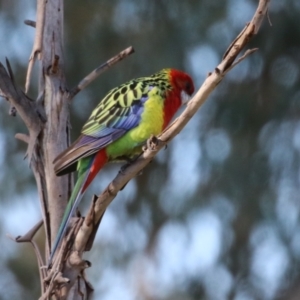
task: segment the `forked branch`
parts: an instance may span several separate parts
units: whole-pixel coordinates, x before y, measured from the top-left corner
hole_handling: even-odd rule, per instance
[[[29,159],[29,163],[31,163],[32,154],[36,143],[36,140],[42,128],[43,123],[37,112],[36,105],[33,101],[26,96],[23,92],[14,82],[11,69],[8,60],[7,62],[8,68],[10,75],[8,73],[2,63],[0,63],[0,89],[5,98],[9,101],[12,107],[14,107],[24,122],[28,129],[30,134],[30,139],[28,145],[27,154]]]
[[[266,14],[270,0],[260,0],[258,7],[251,22],[247,25],[232,43],[225,53],[222,61],[206,79],[193,98],[192,98],[183,112],[165,131],[156,138],[152,138],[147,144],[151,144],[134,163],[118,174],[114,179],[98,197],[93,201],[88,214],[74,239],[72,251],[65,256],[66,262],[62,271],[72,278],[77,278],[81,271],[79,267],[78,259],[81,259],[82,255],[85,250],[87,245],[94,236],[99,223],[107,207],[126,183],[136,176],[154,157],[160,150],[178,134],[195,114],[211,93],[222,80],[228,71],[230,70],[255,50],[248,51],[237,60],[238,55],[240,55],[244,47],[249,41],[258,31],[261,25],[263,19]],[[64,288],[70,289],[75,280],[71,280],[70,285]]]
[[[37,245],[33,239],[37,232],[42,226],[43,224],[43,220],[41,220],[31,229],[24,235],[22,236],[18,236],[15,238],[8,234],[7,235],[9,238],[18,243],[30,243],[33,247],[37,260],[39,267],[40,276],[41,284],[41,289],[44,293],[45,287],[45,283],[44,285],[43,279],[46,275],[46,271],[42,268],[43,264],[43,260],[39,249]]]

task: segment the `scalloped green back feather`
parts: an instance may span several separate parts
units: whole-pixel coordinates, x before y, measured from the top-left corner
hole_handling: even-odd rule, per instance
[[[125,123],[130,114],[132,118],[132,107],[142,102],[142,107],[143,111],[138,124],[132,128],[125,128],[127,132],[121,137],[107,146],[107,154],[111,162],[120,156],[129,158],[138,154],[141,150],[141,146],[151,134],[156,135],[162,131],[164,122],[164,116],[163,109],[167,91],[172,89],[170,81],[170,69],[165,69],[148,77],[144,77],[132,80],[110,91],[94,110],[82,130],[82,134],[97,137],[99,133],[109,128],[120,126]]]
[[[159,86],[156,92],[160,97],[164,98],[167,90],[171,90],[170,77],[170,69],[164,69],[148,77],[144,77],[132,80],[117,87],[111,90],[93,111],[90,117],[82,129],[81,133],[87,135],[94,135],[97,131],[102,129],[103,125],[108,125],[112,122],[114,122],[117,117],[124,116],[128,116],[130,112],[130,108],[134,103],[135,101],[139,101],[144,96],[148,96],[150,86]]]

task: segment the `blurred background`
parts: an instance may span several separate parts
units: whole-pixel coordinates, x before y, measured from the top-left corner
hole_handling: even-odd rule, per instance
[[[104,300],[119,299],[127,300],[140,299],[176,300],[223,299],[246,300],[264,299],[293,300],[300,299],[300,118],[300,53],[299,0],[271,0],[269,15],[272,26],[265,20],[259,33],[249,45],[260,50],[237,66],[222,82],[189,124],[149,166],[118,195],[105,214],[93,250],[84,256],[92,262],[92,268],[87,270],[88,278],[95,288],[94,299]],[[198,89],[208,73],[216,67],[229,44],[254,14],[258,0],[189,0],[183,1],[109,0],[65,1],[65,70],[70,88],[97,66],[131,44],[137,52],[109,70],[76,97],[71,106],[72,135],[74,140],[93,108],[110,89],[132,78],[149,75],[165,67],[174,67],[190,73]],[[24,157],[26,146],[13,138],[17,132],[27,133],[19,117],[13,118],[8,115],[9,105],[2,97],[0,103],[0,256],[0,299],[37,299],[40,295],[37,265],[30,245],[14,243],[6,237],[7,232],[14,236],[25,234],[41,217],[40,206],[33,176]],[[26,70],[34,38],[34,29],[23,24],[24,19],[35,19],[35,1],[0,0],[0,62],[4,62],[6,56],[10,59],[18,83],[24,87]],[[82,210],[86,210],[93,194],[98,193],[114,178],[121,165],[110,165],[102,171],[86,195]],[[36,74],[29,94],[33,98],[37,97]],[[43,230],[37,236],[38,244],[43,245]]]

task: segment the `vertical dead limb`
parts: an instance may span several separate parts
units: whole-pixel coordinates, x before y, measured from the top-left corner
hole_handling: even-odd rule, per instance
[[[41,41],[43,40],[44,24],[45,12],[46,0],[37,0],[37,7],[36,22],[27,22],[24,24],[31,25],[31,27],[34,23],[36,29],[35,38],[32,51],[30,56],[29,61],[27,72],[25,87],[25,92],[27,95],[29,88],[31,75],[34,64],[37,58],[40,59],[40,54],[42,51],[43,42]]]
[[[44,94],[43,102],[45,113],[47,117],[47,121],[44,126],[42,137],[40,141],[41,149],[41,154],[45,176],[45,188],[47,200],[47,206],[45,209],[49,215],[50,221],[50,229],[51,237],[48,243],[54,240],[65,208],[70,190],[69,179],[67,175],[59,179],[55,174],[53,168],[53,161],[56,156],[66,148],[69,140],[69,131],[68,126],[69,118],[68,95],[65,82],[63,51],[63,0],[47,0],[42,10],[39,6],[37,12],[44,15],[37,18],[37,28],[42,28],[41,32],[37,31],[35,40],[39,40],[42,36],[41,59],[40,87],[39,94]],[[38,23],[39,20],[44,23],[42,25]]]
[[[15,84],[11,75],[11,70],[9,75],[4,66],[0,62],[0,88],[2,93],[15,108],[27,127],[29,132],[28,136],[19,134],[16,137],[28,143],[28,158],[36,180],[41,203],[46,234],[47,246],[46,248],[48,256],[51,245],[51,239],[54,239],[60,223],[67,201],[70,190],[70,181],[68,176],[61,178],[55,176],[52,163],[54,159],[60,152],[66,148],[69,140],[68,121],[69,123],[68,94],[65,83],[63,52],[63,0],[37,0],[37,11],[35,40],[27,72],[26,91],[28,90],[31,72],[34,63],[38,57],[41,65],[40,80],[41,84],[39,94],[42,95],[42,101],[34,101],[30,99]],[[46,274],[42,271],[41,275],[42,277]]]

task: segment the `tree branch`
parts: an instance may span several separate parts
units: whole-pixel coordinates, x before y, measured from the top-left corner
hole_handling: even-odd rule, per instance
[[[183,129],[188,122],[195,114],[211,93],[222,80],[226,73],[239,63],[246,57],[258,49],[247,50],[245,54],[234,63],[235,60],[252,37],[258,30],[267,11],[270,0],[260,0],[258,7],[251,22],[242,31],[234,41],[226,52],[221,63],[216,67],[214,72],[209,75],[195,95],[189,102],[186,108],[179,117],[158,136],[158,141],[151,139],[148,143],[154,146],[148,147],[138,159],[134,163],[118,174],[115,178],[91,205],[91,209],[77,235],[74,244],[74,250],[83,253],[89,234],[91,234],[91,226],[86,221],[94,218],[94,226],[99,221],[108,206],[125,184],[133,178],[153,159],[155,155]]]
[[[66,253],[64,259],[66,262],[62,270],[58,270],[63,272],[64,276],[70,278],[70,284],[64,288],[70,289],[78,275],[82,272],[85,266],[84,261],[80,261],[90,237],[94,235],[94,231],[104,214],[105,210],[121,189],[145,167],[163,147],[175,137],[184,127],[195,114],[211,93],[222,80],[228,71],[234,66],[241,62],[250,52],[246,53],[234,64],[237,57],[248,42],[258,31],[263,19],[266,14],[270,0],[260,0],[258,7],[251,22],[246,26],[229,47],[225,53],[222,61],[206,79],[201,87],[187,105],[187,106],[180,116],[161,134],[157,138],[153,137],[146,142],[148,146],[138,159],[124,170],[122,170],[98,197],[93,201],[88,214],[78,232],[70,242],[73,242],[71,253]],[[56,259],[62,260],[62,258],[57,257]]]
[[[237,65],[243,60],[247,58],[247,57],[260,49],[256,48],[253,48],[255,49],[250,49],[248,50],[241,56],[230,66],[229,66],[225,72],[225,74],[227,73]]]
[[[36,22],[31,20],[25,20],[24,23],[25,24],[34,28],[36,28]]]
[[[45,14],[46,0],[40,0],[38,1],[37,2],[37,9],[36,20],[37,18],[35,25],[36,29],[35,38],[32,51],[30,56],[29,61],[26,78],[25,87],[25,92],[27,95],[29,88],[31,75],[34,64],[39,55],[42,51],[43,39],[43,34],[44,26]],[[25,24],[33,26],[33,21],[25,21]]]
[[[31,160],[34,147],[35,147],[37,138],[42,128],[42,122],[38,115],[36,111],[35,103],[28,98],[21,90],[18,86],[15,85],[12,78],[8,74],[5,68],[1,62],[0,65],[0,88],[4,96],[17,111],[27,127],[29,131],[30,136],[30,140],[28,144],[27,154],[30,164]]]
[[[34,250],[37,260],[39,268],[41,287],[42,292],[46,291],[45,290],[44,278],[46,277],[46,271],[42,268],[43,264],[43,260],[39,249],[37,245],[33,240],[33,239],[37,232],[42,226],[43,224],[43,220],[41,220],[31,229],[24,235],[22,236],[18,236],[15,238],[8,234],[7,235],[9,238],[18,243],[29,243],[33,246]]]
[[[101,74],[108,69],[118,62],[122,60],[131,54],[134,53],[134,48],[131,46],[124,50],[101,65],[94,70],[83,79],[81,80],[77,86],[71,89],[70,94],[70,98],[71,100],[74,96],[85,88]]]

